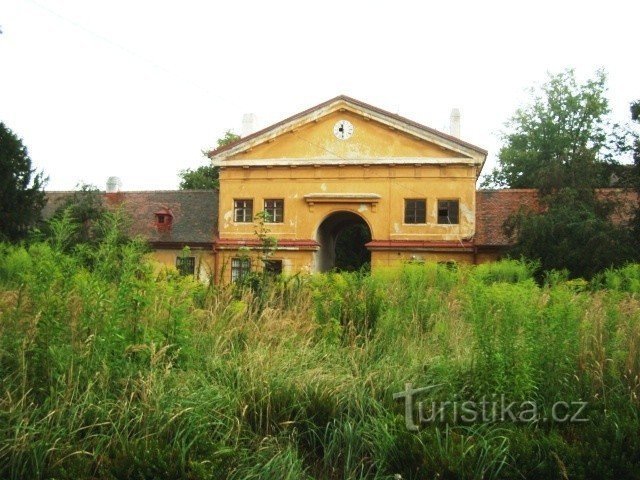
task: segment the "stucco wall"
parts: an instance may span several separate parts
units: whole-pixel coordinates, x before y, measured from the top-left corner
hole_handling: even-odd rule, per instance
[[[455,240],[469,238],[475,233],[475,176],[473,167],[453,166],[446,167],[428,166],[360,166],[301,168],[276,167],[272,168],[226,169],[221,172],[219,231],[221,238],[254,238],[254,228],[252,224],[234,222],[233,211],[234,199],[253,199],[254,214],[262,211],[265,199],[284,198],[284,223],[268,225],[270,234],[280,239],[314,239],[318,226],[331,213],[342,210],[351,211],[360,215],[369,225],[375,240]],[[305,195],[315,193],[351,193],[374,194],[381,196],[376,206],[368,203],[311,204],[303,199]],[[427,223],[420,225],[404,224],[404,199],[425,198],[427,202]],[[456,225],[438,225],[437,220],[437,199],[458,199],[460,206],[460,223]]]
[[[195,257],[195,263],[196,275],[201,281],[205,282],[209,281],[214,271],[214,256],[212,250],[206,250],[191,248],[189,256]],[[152,260],[157,263],[158,268],[167,267],[176,269],[176,259],[183,255],[183,251],[175,249],[157,249],[149,254]]]

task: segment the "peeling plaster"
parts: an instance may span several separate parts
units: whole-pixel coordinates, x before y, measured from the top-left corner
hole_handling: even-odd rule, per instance
[[[399,224],[394,222],[393,227],[395,233],[400,233],[401,230]]]
[[[322,183],[320,187],[323,192],[326,192],[327,191],[327,187],[326,183]]]
[[[475,218],[473,210],[469,208],[464,204],[460,204],[460,211],[465,220],[469,225],[473,225],[475,222]]]
[[[366,212],[368,209],[367,204],[361,203],[358,209],[359,212]]]

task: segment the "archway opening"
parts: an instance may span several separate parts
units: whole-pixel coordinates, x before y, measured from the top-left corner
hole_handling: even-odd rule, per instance
[[[340,271],[354,271],[370,267],[371,253],[365,246],[372,238],[370,228],[363,218],[353,212],[341,211],[329,215],[319,226],[316,239],[320,245],[320,249],[316,254],[316,271],[324,272],[334,269]]]

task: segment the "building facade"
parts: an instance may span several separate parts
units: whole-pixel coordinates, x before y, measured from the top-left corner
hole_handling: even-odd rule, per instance
[[[247,268],[261,268],[258,260],[260,242],[256,235],[256,213],[264,216],[264,229],[277,240],[277,247],[271,256],[269,268],[286,273],[327,271],[336,266],[336,244],[344,230],[359,224],[368,240],[365,245],[373,269],[408,260],[473,262],[476,253],[473,240],[476,232],[476,184],[488,152],[454,136],[440,132],[348,97],[339,96],[208,154],[220,171],[218,238],[214,242],[219,280],[228,281],[244,273]]]
[[[209,153],[212,163],[220,168],[220,190],[180,191],[103,192],[103,202],[110,208],[122,208],[131,220],[130,234],[147,240],[157,263],[219,283],[228,283],[252,271],[268,270],[286,274],[324,272],[348,263],[349,269],[369,261],[373,270],[407,261],[477,263],[497,260],[511,243],[502,226],[509,216],[522,208],[539,210],[535,189],[476,190],[476,184],[488,152],[451,135],[446,134],[342,95],[307,110]],[[48,192],[43,216],[49,219],[73,192]],[[275,248],[270,249],[266,264],[263,250],[265,237],[276,240]],[[636,196],[626,203],[637,204]]]

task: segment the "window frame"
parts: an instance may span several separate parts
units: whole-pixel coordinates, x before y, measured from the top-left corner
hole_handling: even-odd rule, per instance
[[[277,224],[284,223],[284,198],[265,198],[263,201],[263,209],[265,213],[269,215],[269,219],[264,223]],[[271,206],[267,207],[267,202],[280,202],[280,207],[276,205],[272,207]],[[278,220],[277,212],[279,207],[280,212],[280,219]],[[273,215],[270,212],[271,210],[275,210],[277,214]]]
[[[427,198],[404,198],[404,208],[403,223],[406,225],[427,225]],[[408,221],[408,206],[409,202],[422,202],[423,206],[422,219],[424,221],[418,221],[415,206],[413,210],[413,215],[416,217],[414,221]]]
[[[270,259],[262,261],[264,262],[264,269],[266,274],[274,276],[281,275],[283,274],[284,270],[284,264],[282,259]],[[279,264],[279,268],[278,268],[274,271],[269,268],[268,265],[272,265],[274,264]]]
[[[233,200],[233,212],[234,223],[253,223],[253,198],[239,198]],[[250,204],[247,206],[246,204],[241,207],[237,206],[239,202],[244,202]],[[240,221],[238,215],[239,211],[242,211],[242,218]],[[246,212],[249,207],[249,217],[247,220],[247,216]]]
[[[231,257],[231,282],[234,283],[242,281],[246,276],[250,274],[252,266],[251,263],[251,259],[246,257]],[[239,261],[238,265],[234,264]]]
[[[460,200],[456,198],[447,198],[443,199],[437,199],[437,212],[436,220],[439,225],[460,225]],[[441,222],[441,217],[440,213],[441,209],[441,202],[447,202],[447,210],[448,212],[446,217],[449,221],[445,222]],[[450,221],[451,214],[450,206],[452,202],[455,202],[457,209],[456,207],[455,223]]]
[[[176,256],[176,268],[181,276],[195,275],[196,269],[196,260],[195,256]],[[190,271],[186,270],[183,264],[186,259],[190,265]]]

